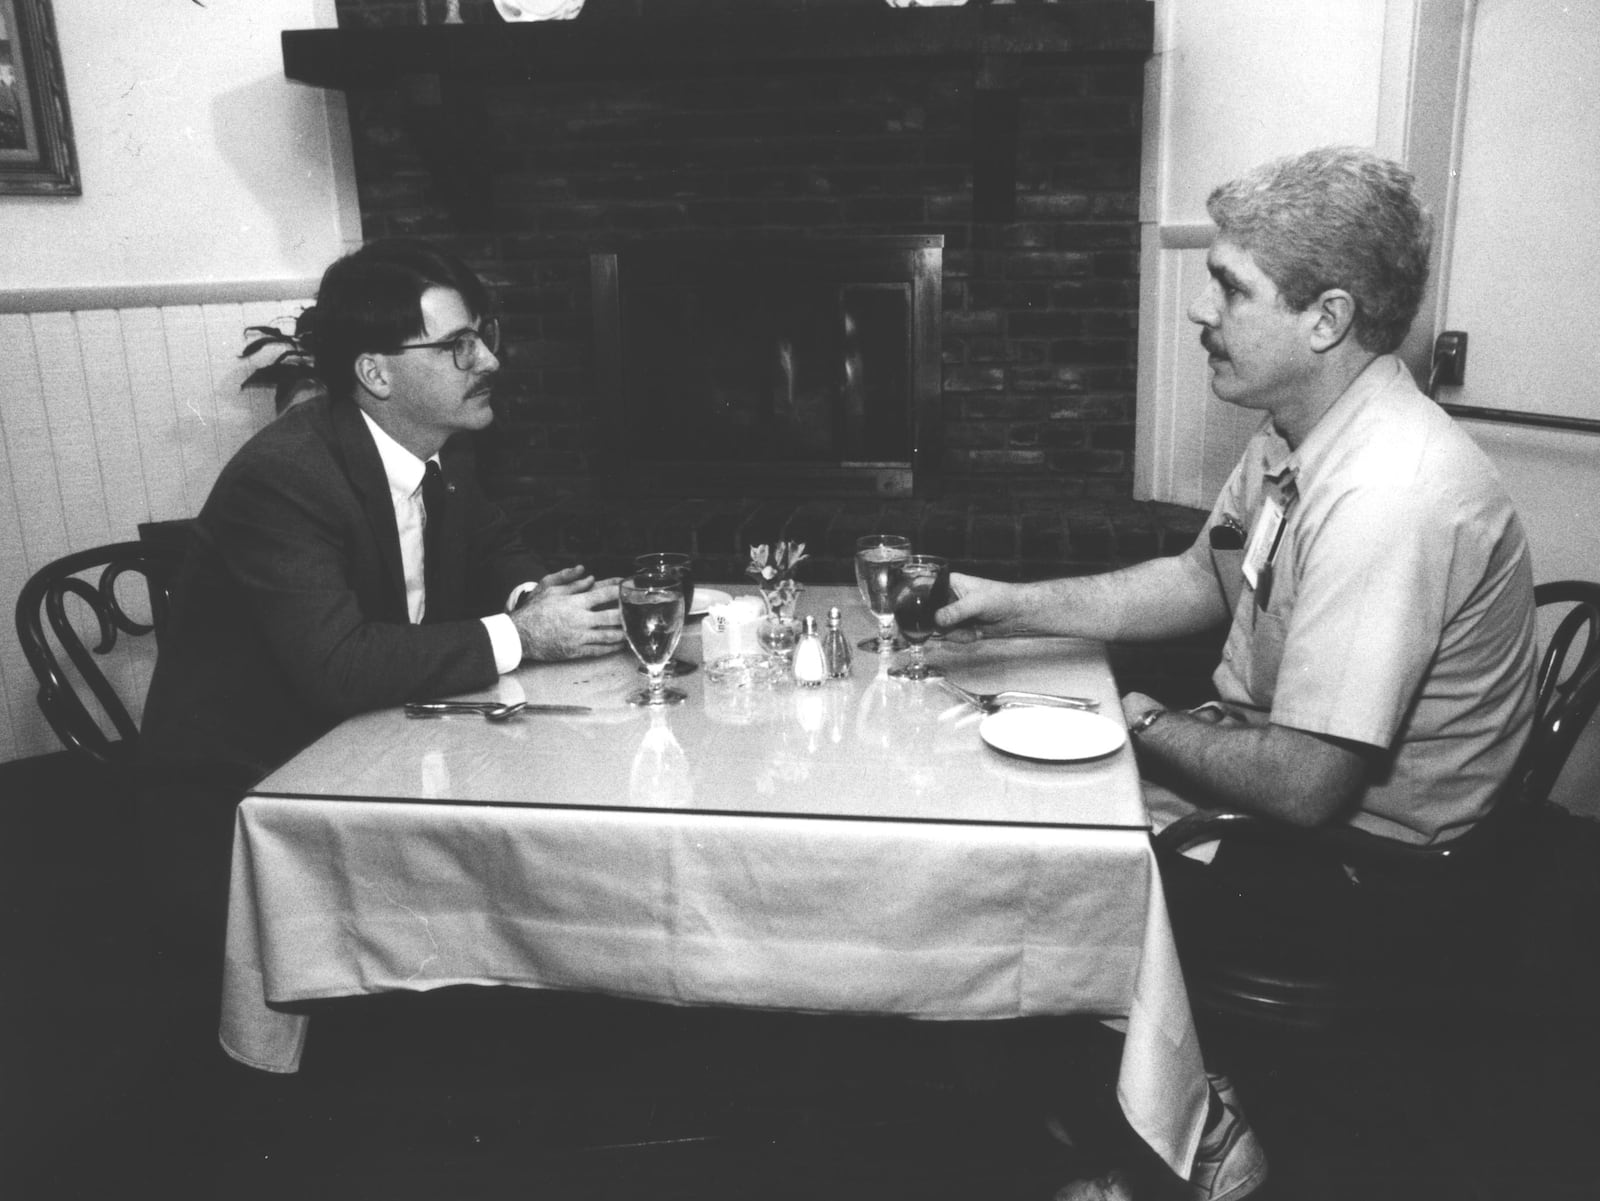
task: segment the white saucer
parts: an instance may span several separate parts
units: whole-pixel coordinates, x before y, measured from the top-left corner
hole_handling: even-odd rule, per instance
[[[713,588],[703,588],[697,585],[694,591],[693,603],[688,615],[692,617],[705,615],[713,605],[728,604],[732,599],[731,594]]]
[[[1120,748],[1127,739],[1122,725],[1098,714],[1076,709],[1036,706],[1011,706],[987,715],[979,725],[980,736],[991,746],[1006,753],[1035,760],[1070,761],[1102,757]]]

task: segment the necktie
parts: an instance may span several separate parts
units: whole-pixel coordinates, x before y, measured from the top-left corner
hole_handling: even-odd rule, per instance
[[[426,464],[422,488],[424,511],[423,549],[424,557],[424,621],[438,620],[442,615],[444,606],[441,571],[442,543],[446,489],[438,463],[430,459]]]

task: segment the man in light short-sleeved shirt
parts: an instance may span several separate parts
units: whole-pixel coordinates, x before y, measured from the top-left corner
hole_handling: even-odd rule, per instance
[[[1365,150],[1329,148],[1275,161],[1213,191],[1207,206],[1219,230],[1207,256],[1208,284],[1190,305],[1219,400],[1267,415],[1214,508],[1205,534],[1190,551],[1103,575],[1010,585],[954,573],[953,600],[937,617],[953,638],[1040,632],[1126,642],[1180,637],[1231,624],[1212,705],[1177,713],[1134,691],[1122,700],[1157,825],[1196,805],[1225,806],[1297,826],[1353,825],[1382,838],[1419,844],[1459,837],[1488,811],[1529,733],[1534,691],[1533,586],[1525,535],[1487,458],[1417,388],[1395,356],[1418,309],[1427,279],[1430,227],[1406,170]],[[1215,931],[1246,946],[1266,937],[1312,957],[1398,944],[1406,955],[1428,946],[1437,899],[1319,865],[1315,872],[1244,843],[1207,865],[1163,856],[1161,870],[1177,933]],[[1266,1160],[1226,1079],[1216,1076],[1187,1196],[1202,1201],[1240,1201],[1266,1180]],[[1129,1196],[1116,1176],[1068,1184],[1056,1201]]]
[[[1218,551],[1202,536],[1188,555],[1238,598],[1228,639],[1213,681],[1224,704],[1254,723],[1266,721],[1379,749],[1350,823],[1378,835],[1418,844],[1452,837],[1483,816],[1509,773],[1532,721],[1534,652],[1531,568],[1520,523],[1486,456],[1439,407],[1420,394],[1402,363],[1387,354],[1372,362],[1294,450],[1268,423],[1252,438],[1216,504],[1208,528],[1233,520],[1248,530],[1273,504],[1289,498],[1266,586],[1255,588],[1243,577],[1243,552]]]
[[[953,638],[1033,632],[1122,641],[1157,640],[1233,625],[1215,679],[1221,705],[1174,713],[1139,692],[1123,696],[1124,712],[1145,772],[1172,790],[1146,789],[1156,823],[1173,818],[1170,802],[1228,806],[1300,826],[1347,823],[1402,842],[1424,843],[1457,837],[1481,817],[1510,771],[1530,728],[1534,681],[1533,575],[1522,529],[1488,459],[1417,388],[1394,355],[1420,303],[1427,276],[1429,226],[1406,171],[1367,151],[1327,149],[1277,161],[1214,191],[1207,204],[1220,229],[1206,259],[1211,281],[1190,306],[1220,400],[1267,414],[1212,513],[1207,533],[1190,551],[1103,575],[1011,585],[953,574],[954,602],[938,614]]]

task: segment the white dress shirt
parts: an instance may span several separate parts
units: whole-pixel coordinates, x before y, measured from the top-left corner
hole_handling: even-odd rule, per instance
[[[422,493],[426,464],[386,433],[363,409],[361,415],[373,437],[388,481],[399,540],[405,582],[408,617],[414,625],[422,622],[426,609],[424,578],[424,529],[426,514]],[[521,661],[521,641],[515,626],[508,614],[502,613],[480,618],[490,637],[497,669],[502,675],[515,669]],[[536,584],[528,583],[518,587],[507,600],[507,610]]]

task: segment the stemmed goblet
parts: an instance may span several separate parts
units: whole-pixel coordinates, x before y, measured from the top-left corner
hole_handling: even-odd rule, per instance
[[[683,691],[666,686],[666,667],[682,635],[686,610],[683,584],[679,575],[663,572],[641,572],[619,584],[620,606],[626,640],[648,674],[648,686],[629,695],[628,704],[655,706],[675,704],[688,698]]]
[[[950,602],[948,561],[942,557],[930,555],[912,555],[896,567],[892,583],[894,619],[911,648],[910,662],[889,672],[893,678],[910,681],[922,681],[942,677],[944,670],[926,663],[923,644],[936,632],[935,613]]]
[[[879,622],[878,635],[858,642],[859,649],[885,654],[904,649],[908,643],[896,637],[892,587],[895,568],[910,556],[910,542],[906,537],[890,534],[873,534],[858,538],[855,559],[856,577],[861,598]]]
[[[647,572],[653,574],[678,575],[683,586],[686,623],[693,608],[694,585],[691,556],[681,552],[649,552],[635,556],[634,573]],[[674,657],[667,663],[664,674],[668,676],[681,676],[691,674],[694,669],[694,664]]]

